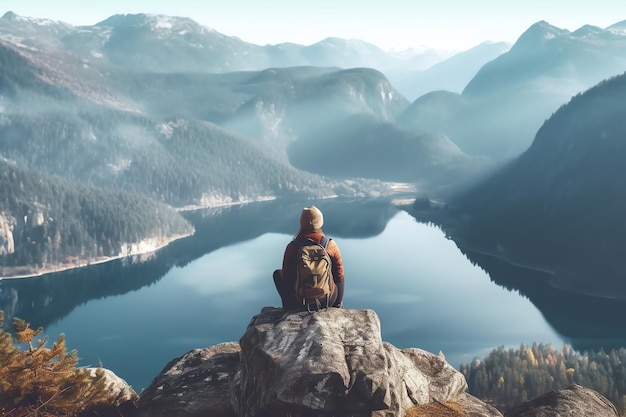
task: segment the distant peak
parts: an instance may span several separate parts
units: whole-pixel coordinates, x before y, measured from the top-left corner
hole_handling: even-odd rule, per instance
[[[43,26],[62,26],[68,28],[73,27],[69,24],[61,21],[52,20],[50,19],[40,18],[21,16],[11,11],[7,11],[0,19],[6,21],[13,22],[19,24],[24,24]]]
[[[113,15],[106,19],[98,23],[96,26],[114,26],[112,27],[121,26],[134,25],[146,23],[147,19],[147,15],[142,13],[138,14],[117,14]]]
[[[605,31],[601,28],[596,26],[588,25],[588,24],[581,27],[572,33],[573,36],[580,37],[586,37],[592,35],[596,35],[601,33]]]
[[[359,39],[348,39],[336,37],[328,37],[310,46],[314,48],[319,47],[329,47],[337,49],[352,49],[361,50],[378,51],[382,52],[382,49],[375,45]]]
[[[626,20],[619,22],[610,26],[605,29],[616,34],[622,35],[626,35]]]
[[[562,35],[560,34],[566,34],[570,33],[568,30],[559,28],[550,24],[546,20],[541,20],[530,26],[525,33],[550,33]]]
[[[336,37],[328,37],[320,41],[313,45],[327,45],[340,46],[345,47],[348,43],[348,41],[342,38]]]
[[[542,20],[532,25],[522,34],[514,45],[512,49],[529,46],[530,47],[536,46],[537,44],[541,44],[552,39],[561,37],[572,33],[567,30],[556,27],[543,20]]]
[[[12,11],[8,11],[3,15],[1,19],[6,20],[15,20],[19,18],[19,16],[13,12]]]
[[[119,14],[113,15],[95,26],[122,27],[149,27],[155,30],[181,30],[183,29],[201,31],[215,32],[214,29],[202,26],[191,18],[172,16],[160,14],[155,14],[140,13],[136,14]]]
[[[136,14],[117,14],[113,15],[101,22],[96,25],[101,26],[99,25],[107,26],[141,26],[150,24],[150,22],[156,19],[160,15],[155,15],[143,13],[138,13]]]

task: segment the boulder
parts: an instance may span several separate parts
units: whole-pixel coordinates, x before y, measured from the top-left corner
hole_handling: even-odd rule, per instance
[[[105,397],[100,397],[97,404],[87,405],[87,409],[84,415],[96,415],[102,417],[125,415],[131,415],[136,409],[139,398],[137,394],[127,382],[112,371],[105,368],[91,368],[85,368],[92,376],[96,375],[97,370],[104,370],[104,377],[107,393]]]
[[[236,417],[230,401],[230,381],[239,367],[240,346],[235,341],[216,345],[208,348],[192,350],[184,355],[169,362],[163,370],[141,394],[138,406],[138,416],[147,417],[204,416],[209,415],[213,417]]]
[[[616,417],[620,416],[615,406],[607,399],[596,391],[574,384],[564,389],[550,392],[533,400],[528,401],[505,412],[505,417],[558,417],[562,416],[577,417]]]
[[[289,413],[328,415],[337,414],[355,416],[402,416],[407,409],[418,404],[426,404],[433,401],[450,402],[462,397],[467,388],[463,375],[450,366],[443,357],[418,349],[399,349],[381,340],[380,321],[373,310],[348,310],[332,308],[313,313],[305,312],[286,312],[281,309],[267,307],[254,317],[240,340],[241,350],[241,365],[234,384],[233,404],[239,417],[255,417],[259,415],[282,415]]]

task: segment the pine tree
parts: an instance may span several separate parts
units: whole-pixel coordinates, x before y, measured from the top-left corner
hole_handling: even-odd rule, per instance
[[[76,350],[68,354],[66,347],[64,335],[61,334],[51,348],[46,348],[47,336],[34,342],[35,338],[43,332],[42,328],[34,330],[30,328],[30,324],[16,317],[12,322],[15,333],[15,342],[28,346],[25,350],[19,349],[15,344],[12,336],[8,332],[0,331],[0,415],[13,417],[36,416],[44,417],[61,416],[75,416],[86,409],[99,403],[106,393],[107,386],[103,368],[99,368],[95,373],[77,367],[78,359]],[[3,313],[0,318],[3,322]]]

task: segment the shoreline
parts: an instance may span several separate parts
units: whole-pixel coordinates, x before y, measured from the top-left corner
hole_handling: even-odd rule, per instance
[[[177,240],[191,236],[195,233],[195,229],[189,233],[181,235],[176,235],[151,250],[131,253],[122,255],[107,257],[97,258],[89,260],[81,260],[77,263],[71,264],[57,264],[44,268],[32,269],[29,273],[0,275],[0,281],[4,280],[23,279],[33,278],[56,273],[105,263],[124,258],[149,254],[154,253],[167,246]],[[269,197],[265,196],[257,200],[233,202],[215,205],[199,206],[187,206],[174,209],[180,212],[189,212],[207,209],[225,207],[229,207],[257,202],[268,201],[275,199],[275,197]],[[22,270],[29,268],[29,266],[18,266],[16,267],[4,267]]]
[[[622,302],[626,301],[626,296],[616,294],[604,289],[587,290],[573,287],[566,282],[561,281],[562,276],[567,274],[571,275],[575,273],[571,271],[565,271],[559,268],[535,265],[514,260],[510,258],[492,251],[470,247],[458,242],[451,237],[455,244],[460,245],[467,251],[479,254],[493,258],[505,263],[511,266],[528,270],[537,271],[546,274],[546,284],[556,290],[565,293],[573,294],[579,296]]]
[[[122,255],[97,258],[89,260],[79,260],[79,262],[74,264],[57,264],[44,268],[34,269],[32,272],[23,274],[0,276],[0,281],[4,280],[23,279],[33,278],[66,271],[109,262],[116,260],[134,256],[146,255],[154,253],[167,246],[173,242],[193,235],[195,230],[189,233],[181,235],[176,235],[169,239],[166,239],[163,243],[148,251],[140,251]],[[24,269],[28,267],[10,267],[17,269]]]
[[[155,248],[147,251],[141,251],[115,256],[80,260],[76,263],[70,264],[56,264],[43,268],[32,269],[28,272],[14,274],[0,275],[0,281],[4,280],[23,279],[33,278],[56,273],[90,266],[109,262],[120,259],[154,253],[167,246],[177,240],[191,236],[195,233],[195,229],[189,233],[181,235],[176,235],[171,238],[166,240]],[[271,201],[279,199],[275,196],[261,196],[257,199],[251,200],[223,202],[222,204],[206,205],[207,206],[198,205],[175,208],[178,212],[190,212],[204,210],[238,206],[247,204]],[[17,270],[24,270],[29,268],[29,266],[19,266],[15,267],[0,267],[0,271],[10,268]],[[322,197],[326,199],[338,198],[337,194],[332,196]],[[396,193],[400,195],[405,193]]]

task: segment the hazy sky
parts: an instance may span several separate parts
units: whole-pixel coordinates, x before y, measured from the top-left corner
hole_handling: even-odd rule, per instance
[[[573,31],[586,23],[604,28],[626,19],[626,0],[381,0],[377,1],[365,0],[172,0],[0,0],[0,12],[13,11],[19,15],[65,21],[74,25],[93,25],[114,14],[149,13],[188,17],[219,32],[259,45],[287,42],[309,45],[330,36],[367,41],[386,49],[420,48],[424,46],[448,50],[463,50],[485,41],[504,41],[513,42],[533,23],[544,20],[555,26]]]

